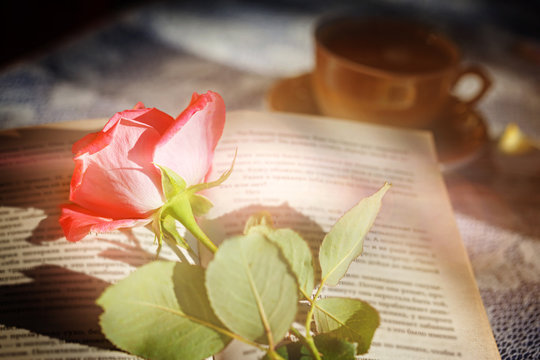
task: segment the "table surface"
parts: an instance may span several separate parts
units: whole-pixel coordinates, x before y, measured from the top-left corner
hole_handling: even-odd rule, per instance
[[[186,2],[178,4],[154,3],[136,8],[101,26],[69,40],[39,57],[20,62],[0,71],[0,129],[76,119],[109,117],[119,110],[130,108],[139,101],[174,115],[184,108],[194,91],[201,92],[211,89],[222,94],[229,109],[269,110],[265,98],[271,86],[280,79],[307,73],[313,68],[313,25],[321,14],[351,9],[360,14],[402,16],[421,20],[443,31],[460,45],[465,62],[480,64],[487,69],[494,85],[476,108],[487,124],[491,141],[474,160],[444,173],[458,225],[468,252],[489,319],[503,359],[540,359],[540,167],[539,151],[520,156],[505,155],[496,151],[494,145],[507,123],[514,122],[532,139],[540,140],[540,39],[529,33],[520,33],[480,5],[485,3],[460,1],[447,5],[421,1],[393,1],[365,2],[352,8],[353,2],[339,1],[332,7],[325,2],[296,0],[287,2],[266,2],[218,1],[201,4]]]

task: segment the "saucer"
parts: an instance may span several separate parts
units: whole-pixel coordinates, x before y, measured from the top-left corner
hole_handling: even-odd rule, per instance
[[[454,168],[472,160],[481,153],[488,141],[487,127],[483,118],[478,112],[456,98],[452,97],[449,102],[447,109],[431,127],[421,129],[432,131],[434,139],[439,162],[444,169]],[[296,77],[281,79],[272,86],[267,94],[266,100],[269,110],[276,111],[322,116],[315,101],[310,80],[310,72]]]

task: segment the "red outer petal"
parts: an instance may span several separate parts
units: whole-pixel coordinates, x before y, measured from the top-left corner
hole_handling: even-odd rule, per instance
[[[80,159],[74,159],[75,163],[75,166],[71,181],[70,188],[70,200],[73,201],[73,197],[76,190],[81,184],[83,180],[86,169],[86,163],[84,160]]]
[[[71,183],[70,200],[79,205],[94,212],[106,217],[135,218],[142,217],[163,204],[161,187],[160,172],[152,163],[154,149],[164,133],[174,121],[172,117],[156,109],[127,110],[114,115],[102,131],[83,138],[74,147],[76,154],[74,158],[75,162],[75,168]]]
[[[76,205],[67,204],[61,206],[61,213],[59,221],[67,240],[71,242],[76,242],[82,239],[91,232],[99,233],[108,232],[121,228],[127,228],[144,225],[150,222],[151,218],[143,219],[114,219],[102,217]]]

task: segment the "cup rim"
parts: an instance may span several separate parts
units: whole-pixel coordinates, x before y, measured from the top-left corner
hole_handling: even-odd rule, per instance
[[[365,72],[382,77],[403,78],[424,78],[435,77],[452,70],[460,63],[461,55],[459,48],[451,39],[437,31],[433,30],[425,24],[412,20],[399,19],[390,17],[369,17],[350,15],[334,15],[320,18],[315,24],[315,29],[313,33],[313,37],[315,42],[315,51],[323,51],[328,58],[332,58],[338,61],[340,65],[349,68],[353,71],[358,72]],[[430,33],[436,37],[437,41],[443,44],[445,49],[451,54],[451,60],[449,64],[439,69],[433,70],[413,72],[406,72],[380,68],[356,62],[344,56],[338,54],[329,49],[328,45],[323,42],[320,38],[322,29],[335,23],[344,21],[368,23],[387,24],[402,26],[423,31]]]

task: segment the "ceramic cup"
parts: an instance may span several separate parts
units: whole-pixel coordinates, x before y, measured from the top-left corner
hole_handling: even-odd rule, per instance
[[[317,24],[315,31],[315,68],[312,74],[312,87],[319,110],[324,115],[406,127],[428,127],[448,105],[455,85],[465,76],[476,76],[479,80],[478,90],[468,98],[458,100],[471,107],[483,96],[490,85],[490,80],[485,71],[478,66],[464,66],[461,61],[458,47],[446,37],[416,23],[385,19],[366,19],[351,17],[336,17],[322,20]]]

